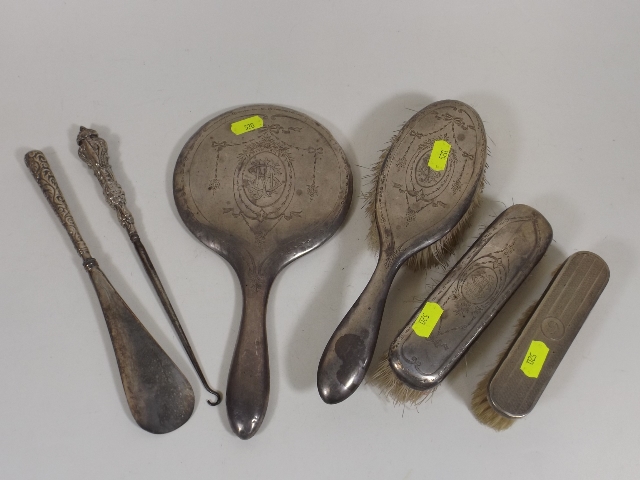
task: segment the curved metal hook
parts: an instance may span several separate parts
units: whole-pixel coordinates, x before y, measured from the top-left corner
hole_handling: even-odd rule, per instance
[[[192,364],[205,390],[216,397],[214,402],[207,400],[207,403],[212,406],[216,406],[220,404],[222,400],[222,393],[215,390],[210,387],[200,367],[190,346],[185,346],[185,347]]]
[[[205,382],[204,387],[208,392],[216,397],[216,399],[213,403],[211,400],[207,400],[207,403],[212,406],[216,406],[220,404],[222,400],[222,394],[219,392],[212,389],[211,389]]]

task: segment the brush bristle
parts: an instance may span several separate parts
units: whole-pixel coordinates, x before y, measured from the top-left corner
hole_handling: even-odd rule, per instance
[[[423,391],[414,389],[408,386],[399,379],[394,373],[389,364],[388,353],[386,353],[371,378],[370,383],[378,388],[385,396],[393,401],[394,405],[400,404],[414,406],[418,406],[430,397],[435,392],[436,388]]]
[[[367,237],[368,243],[370,248],[375,251],[379,251],[379,240],[377,228],[375,202],[378,180],[380,178],[386,158],[396,138],[395,134],[389,143],[389,146],[382,151],[378,161],[372,165],[370,174],[364,177],[370,179],[368,183],[369,189],[361,195],[365,203],[364,207],[366,214],[370,221],[369,231]]]
[[[550,274],[552,278],[555,278],[562,268],[565,265],[566,261],[561,263],[551,272],[553,273]]]
[[[516,419],[506,417],[497,412],[491,405],[487,396],[487,390],[489,382],[492,377],[494,372],[490,370],[478,384],[473,394],[471,406],[473,414],[479,422],[488,426],[497,431],[502,431],[512,426]]]
[[[487,372],[483,378],[478,384],[472,396],[471,408],[474,416],[479,422],[488,426],[497,431],[502,431],[512,426],[516,419],[512,418],[506,417],[495,410],[491,405],[488,399],[488,385],[498,367]],[[497,357],[499,360],[498,365],[508,353],[519,334],[533,314],[538,305],[539,300],[537,300],[525,310],[515,325],[513,334],[511,339],[502,353]]]
[[[485,163],[482,175],[471,202],[470,206],[458,223],[445,235],[439,240],[410,257],[405,263],[409,268],[416,271],[438,266],[448,267],[448,260],[461,240],[464,232],[470,224],[472,219],[480,204],[482,192],[486,183],[486,171],[489,166]],[[389,152],[396,139],[395,135],[386,149],[382,151],[379,159],[371,168],[371,173],[366,177],[371,179],[369,183],[369,190],[362,194],[365,204],[364,208],[370,220],[370,226],[367,238],[369,246],[374,251],[379,251],[379,239],[376,218],[376,197],[377,185]]]

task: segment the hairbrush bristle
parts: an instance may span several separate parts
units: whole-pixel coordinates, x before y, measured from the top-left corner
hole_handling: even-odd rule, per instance
[[[506,417],[497,412],[491,405],[487,396],[487,390],[489,382],[494,372],[490,370],[484,377],[477,386],[473,394],[471,406],[473,414],[479,422],[488,426],[497,431],[501,431],[510,427],[515,421],[515,419]]]
[[[562,268],[565,265],[566,261],[561,263],[552,271],[551,276],[553,278],[555,278]]]
[[[438,387],[423,391],[414,389],[408,386],[395,375],[389,364],[388,352],[385,354],[371,378],[370,383],[379,388],[384,395],[393,401],[394,405],[400,404],[414,406],[418,406],[430,397]]]
[[[482,192],[486,183],[486,171],[489,166],[485,163],[483,172],[469,207],[458,223],[445,235],[439,240],[410,257],[404,264],[412,270],[421,270],[437,266],[448,266],[448,260],[461,240],[464,232],[470,224],[472,219],[480,204]],[[370,220],[370,226],[367,238],[370,248],[375,251],[379,251],[379,238],[376,217],[376,196],[378,180],[381,175],[385,162],[390,150],[396,139],[395,135],[386,149],[382,151],[379,159],[371,168],[371,173],[366,177],[371,178],[369,185],[369,190],[361,194],[365,202],[364,208]]]
[[[368,183],[369,189],[361,195],[365,203],[364,207],[366,214],[370,221],[369,231],[367,237],[368,243],[370,248],[375,251],[379,251],[379,240],[377,228],[375,203],[378,180],[380,178],[386,158],[396,138],[395,134],[389,143],[389,146],[382,151],[378,161],[371,166],[371,173],[364,177],[370,179]]]
[[[473,414],[478,421],[492,428],[497,431],[507,430],[517,419],[504,416],[495,410],[490,403],[488,399],[488,385],[498,367],[495,368],[487,372],[483,378],[478,384],[472,396],[471,408]],[[502,353],[497,358],[499,359],[498,366],[508,353],[519,334],[533,314],[539,303],[539,298],[525,310],[515,325],[513,334],[511,339]]]

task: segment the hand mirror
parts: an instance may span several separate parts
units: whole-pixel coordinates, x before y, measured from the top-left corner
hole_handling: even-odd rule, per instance
[[[226,259],[238,275],[243,295],[242,319],[230,369],[226,395],[227,414],[233,431],[241,438],[247,439],[254,435],[262,423],[267,408],[269,392],[269,368],[265,316],[269,291],[276,274],[290,262],[322,244],[337,230],[345,218],[352,197],[352,175],[344,153],[329,131],[308,116],[287,108],[269,105],[255,105],[238,108],[216,117],[201,127],[186,144],[180,153],[174,173],[174,196],[178,211],[187,228],[203,243]]]

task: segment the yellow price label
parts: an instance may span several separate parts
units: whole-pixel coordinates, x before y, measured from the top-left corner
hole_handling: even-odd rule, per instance
[[[441,171],[445,169],[451,148],[450,144],[444,140],[438,140],[434,142],[434,143],[428,163],[428,166],[435,171]]]
[[[251,117],[235,122],[231,124],[231,131],[236,135],[240,135],[263,127],[264,123],[261,117],[256,115],[256,116]]]
[[[533,340],[530,346],[520,368],[525,375],[531,378],[538,378],[547,356],[549,352],[549,349],[544,342]]]
[[[428,338],[431,334],[444,311],[437,302],[427,302],[422,309],[422,310],[411,327],[418,336]]]

